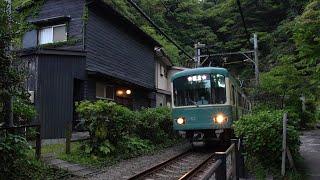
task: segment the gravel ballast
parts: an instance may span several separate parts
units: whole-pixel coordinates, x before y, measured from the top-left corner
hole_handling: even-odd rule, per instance
[[[183,144],[178,144],[172,147],[165,149],[159,151],[154,154],[150,155],[142,156],[126,160],[123,160],[116,164],[111,166],[104,169],[103,169],[101,173],[96,175],[89,178],[87,179],[94,180],[102,180],[127,179],[132,176],[138,173],[148,169],[154,166],[179,154],[185,151],[190,148],[190,144],[186,143],[181,143]]]

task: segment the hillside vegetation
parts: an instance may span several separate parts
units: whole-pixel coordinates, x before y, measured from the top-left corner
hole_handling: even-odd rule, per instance
[[[249,40],[253,33],[257,33],[259,42],[259,53],[261,77],[260,88],[253,90],[250,80],[254,78],[254,71],[251,65],[242,63],[227,66],[234,74],[243,80],[250,94],[260,94],[261,99],[272,98],[266,105],[279,108],[293,104],[299,110],[297,106],[300,102],[299,97],[302,95],[306,96],[309,109],[312,113],[316,114],[316,106],[319,106],[320,86],[320,0],[314,0],[241,0],[240,2],[245,24],[243,24],[237,0],[158,0],[137,0],[136,2],[157,25],[187,51],[190,55],[194,54],[193,44],[200,42],[210,46],[204,54],[212,53],[231,52],[247,50],[251,50],[253,45]],[[162,44],[173,62],[177,65],[185,65],[188,58],[159,33],[125,0],[104,0],[119,11]],[[228,62],[241,61],[244,57],[237,56],[227,59]],[[223,57],[212,59],[214,63],[220,61]]]

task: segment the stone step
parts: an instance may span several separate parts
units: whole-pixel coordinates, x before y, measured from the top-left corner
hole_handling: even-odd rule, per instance
[[[72,163],[58,159],[54,154],[46,154],[42,156],[42,160],[47,164],[50,166],[55,168],[64,170],[68,172],[72,175],[79,177],[88,177],[92,175],[96,174],[101,170],[99,169],[93,169],[79,164],[73,163]]]

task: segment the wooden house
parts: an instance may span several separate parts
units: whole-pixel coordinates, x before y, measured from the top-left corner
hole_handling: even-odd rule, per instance
[[[156,49],[160,44],[113,8],[101,0],[45,0],[39,12],[37,17],[30,17],[29,20],[36,28],[26,33],[23,39],[23,50],[21,56],[28,62],[30,73],[28,80],[28,90],[32,95],[38,114],[37,120],[41,123],[43,138],[63,138],[65,134],[66,124],[72,121],[76,124],[75,102],[83,100],[91,100],[104,99],[116,102],[135,110],[145,107],[156,107],[157,93],[169,96],[169,92],[158,92],[156,85],[156,72],[157,62],[166,67],[171,67],[170,59],[161,57]]]

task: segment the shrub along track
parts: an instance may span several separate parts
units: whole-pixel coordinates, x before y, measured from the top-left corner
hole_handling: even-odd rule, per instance
[[[205,150],[201,149],[191,149],[180,154],[151,168],[136,175],[130,178],[130,180],[139,179],[179,179],[183,180],[188,179],[200,179],[205,176],[207,171],[214,163],[214,153],[218,151],[223,151],[227,148],[220,146],[222,147],[216,147],[210,150],[206,149]]]

